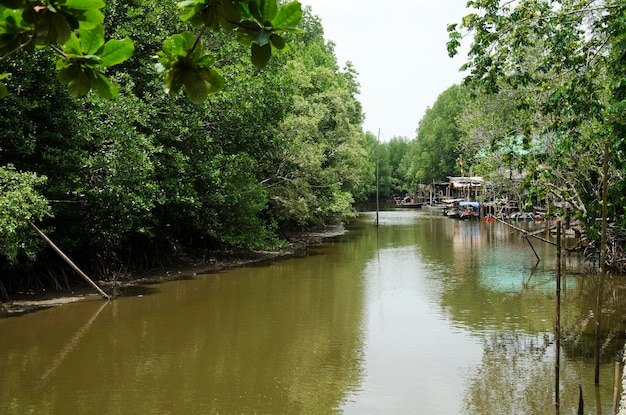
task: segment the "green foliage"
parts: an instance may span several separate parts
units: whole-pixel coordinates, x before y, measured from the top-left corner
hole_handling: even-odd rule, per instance
[[[117,88],[117,99],[111,100],[89,93],[79,100],[72,100],[57,81],[52,63],[60,58],[51,48],[20,51],[0,62],[0,72],[21,74],[3,79],[14,93],[6,96],[0,109],[0,123],[6,130],[0,146],[0,165],[13,163],[17,169],[33,171],[49,180],[40,193],[50,201],[52,216],[42,218],[50,236],[89,272],[104,278],[114,270],[163,265],[169,255],[183,258],[188,249],[209,249],[218,245],[268,250],[284,245],[279,237],[289,231],[345,219],[354,214],[352,202],[365,194],[375,177],[366,159],[365,138],[360,126],[363,119],[354,69],[349,65],[342,71],[337,66],[332,44],[325,42],[319,19],[304,13],[301,27],[313,30],[298,38],[292,53],[275,56],[263,71],[247,63],[251,49],[223,31],[199,37],[202,29],[186,32],[187,22],[177,20],[175,5],[157,2],[108,0],[104,26],[111,29],[112,39],[134,38],[134,55],[114,66],[98,67]],[[190,96],[191,100],[181,95],[164,96],[152,59],[160,52],[162,64],[172,69],[184,62],[191,74],[221,68],[223,79],[221,94],[211,94],[215,85],[193,86],[184,76],[167,80]],[[78,65],[110,64],[100,26],[76,29],[62,51]],[[285,27],[278,7],[275,15],[269,2],[257,2],[267,9],[261,15],[272,16],[276,27]],[[21,257],[12,272],[25,268],[27,261]]]
[[[405,159],[401,163],[405,168],[404,174],[408,181],[414,184],[445,180],[447,176],[453,176],[460,175],[460,170],[458,164],[460,154],[459,149],[459,144],[461,137],[461,132],[457,125],[457,119],[463,108],[467,92],[466,87],[455,85],[443,92],[432,107],[427,110],[419,125],[417,139],[410,143]]]
[[[415,183],[405,180],[405,177],[403,167],[403,161],[410,147],[410,142],[408,138],[402,137],[393,137],[385,146],[388,150],[388,162],[391,168],[387,169],[382,169],[381,171],[385,172],[389,170],[390,178],[390,193],[395,193],[399,194],[414,189]]]
[[[62,0],[50,2],[32,2],[7,0],[0,3],[0,61],[20,50],[34,46],[50,46],[61,55],[56,67],[59,81],[67,85],[71,96],[75,98],[84,97],[92,88],[100,97],[111,98],[117,96],[117,90],[100,69],[120,64],[131,57],[134,50],[133,42],[129,39],[104,41],[104,0]],[[207,30],[215,32],[237,31],[240,42],[250,45],[252,63],[259,68],[266,67],[274,51],[288,51],[284,34],[301,33],[297,26],[302,16],[301,4],[296,1],[279,5],[278,0],[186,0],[177,4],[182,11],[180,18],[198,30],[195,34],[189,31],[174,34],[163,42],[163,48],[158,54],[160,71],[164,74],[164,87],[169,94],[177,94],[183,87],[188,98],[197,104],[205,101],[209,95],[222,89],[224,80],[213,65],[214,59],[203,47],[201,40]],[[6,85],[0,81],[0,99],[7,94]]]
[[[14,166],[8,165],[0,168],[0,253],[12,264],[17,263],[20,255],[33,259],[41,247],[36,235],[30,230],[29,222],[40,220],[50,215],[50,209],[48,201],[35,189],[45,183],[46,179],[33,173],[17,171]]]
[[[165,91],[174,96],[184,86],[187,97],[195,104],[199,104],[205,101],[209,94],[217,92],[224,86],[224,79],[216,70],[212,69],[214,61],[211,55],[204,54],[201,47],[195,48],[196,44],[201,44],[190,31],[171,36],[164,42],[163,51],[158,52],[159,60],[158,70],[166,73],[165,81]]]
[[[487,153],[476,144],[471,152],[491,158],[490,173],[494,174],[505,164],[518,170],[524,181],[528,194],[540,198],[549,198],[560,203],[567,201],[587,225],[590,235],[596,235],[601,204],[602,162],[605,142],[610,146],[609,191],[609,219],[626,226],[624,218],[623,176],[624,170],[624,85],[625,29],[626,3],[612,0],[599,3],[588,0],[541,2],[534,1],[502,2],[493,0],[468,2],[479,11],[465,17],[460,25],[450,25],[450,54],[457,53],[461,30],[472,33],[474,37],[466,67],[472,71],[468,81],[477,93],[473,103],[467,106],[462,123],[470,139],[489,147],[491,151]],[[502,152],[513,138],[522,140],[512,151]]]
[[[99,69],[116,65],[125,61],[133,54],[134,48],[132,41],[128,38],[121,40],[110,40],[105,43],[104,34],[104,29],[102,25],[97,25],[91,29],[78,29],[78,35],[72,33],[69,40],[62,47],[63,55],[56,63],[57,77],[60,82],[67,85],[69,93],[72,98],[79,98],[85,96],[91,88],[96,91],[100,97],[111,98],[118,96],[117,89]]]
[[[354,81],[353,70],[349,68],[344,72],[338,71],[332,45],[325,42],[319,20],[305,14],[303,22],[307,35],[297,46],[288,65],[288,76],[282,81],[291,97],[291,107],[278,129],[279,146],[268,167],[267,176],[270,211],[278,224],[286,228],[316,225],[349,218],[354,212],[351,205],[355,197],[363,198],[368,193],[364,190],[375,180],[370,164],[366,164],[365,137],[360,128],[363,115],[355,96],[358,86]]]
[[[237,27],[240,42],[251,45],[251,53],[252,63],[261,69],[266,66],[271,56],[272,50],[284,51],[288,50],[284,38],[278,34],[282,32],[291,33],[298,33],[302,31],[296,27],[302,16],[301,5],[297,2],[287,3],[279,8],[274,0],[260,0],[247,2],[241,6],[247,13],[247,20],[242,21]]]
[[[367,173],[367,177],[371,178],[365,191],[365,195],[372,199],[376,196],[376,164],[378,164],[378,181],[379,187],[378,191],[380,199],[388,199],[393,195],[401,194],[414,189],[414,182],[405,180],[403,159],[408,159],[406,156],[410,146],[410,141],[404,137],[394,137],[390,140],[386,142],[378,142],[378,137],[369,131],[366,135],[368,158]]]
[[[160,185],[154,179],[155,172],[154,157],[161,149],[156,146],[146,128],[148,124],[145,118],[146,106],[131,94],[123,93],[114,101],[97,98],[90,100],[89,111],[79,112],[76,123],[85,127],[79,144],[75,143],[76,165],[70,181],[63,184],[73,203],[63,207],[63,219],[83,225],[77,228],[72,228],[72,232],[81,233],[71,235],[72,241],[83,240],[82,249],[88,252],[113,252],[122,247],[132,235],[152,236],[154,232],[154,207],[160,195]],[[84,209],[76,210],[71,207],[78,202]],[[132,88],[132,84],[124,86],[124,92]]]
[[[92,88],[99,94],[106,97],[115,97],[115,90],[103,73],[96,69],[114,65],[128,58],[132,53],[132,43],[128,38],[120,43],[111,41],[104,45],[104,31],[101,25],[105,18],[101,11],[105,2],[94,0],[68,0],[42,3],[19,1],[7,1],[0,4],[0,15],[2,19],[0,26],[0,61],[22,49],[32,46],[61,46],[62,50],[57,49],[62,57],[57,63],[60,82],[68,84],[70,95],[74,97],[82,97]]]

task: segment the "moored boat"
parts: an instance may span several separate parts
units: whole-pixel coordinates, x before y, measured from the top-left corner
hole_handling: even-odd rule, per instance
[[[397,207],[408,208],[421,208],[424,204],[424,202],[421,202],[417,200],[417,198],[411,195],[408,195],[407,197],[401,198],[398,197],[394,198]]]
[[[423,205],[422,208],[425,209],[433,211],[442,211],[447,208],[448,208],[448,206],[443,204],[425,204],[427,205]]]
[[[478,220],[480,217],[480,202],[459,202],[460,215],[458,219],[465,220],[473,220],[471,219]]]

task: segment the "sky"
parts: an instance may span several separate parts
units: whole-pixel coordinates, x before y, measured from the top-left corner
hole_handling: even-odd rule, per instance
[[[323,26],[326,40],[335,42],[335,51],[340,67],[344,67],[346,61],[351,61],[359,74],[360,92],[359,98],[366,116],[363,126],[364,130],[378,135],[380,129],[380,141],[386,141],[398,135],[414,140],[419,122],[428,107],[432,107],[438,96],[452,85],[460,83],[466,74],[459,70],[464,62],[468,45],[464,44],[461,52],[454,59],[448,58],[446,44],[448,39],[447,24],[460,22],[471,10],[465,8],[466,0],[337,0],[300,0],[303,6],[310,5],[314,14],[320,17]]]

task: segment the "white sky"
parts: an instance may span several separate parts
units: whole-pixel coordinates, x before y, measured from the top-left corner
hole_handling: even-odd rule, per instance
[[[448,35],[446,28],[449,23],[457,23],[472,10],[465,8],[466,0],[345,0],[300,0],[303,6],[310,5],[313,13],[321,18],[326,39],[334,42],[339,65],[343,68],[346,61],[351,61],[358,72],[361,89],[359,100],[362,104],[366,117],[363,128],[377,135],[379,130],[381,141],[387,141],[395,136],[402,136],[412,139],[416,137],[416,129],[427,108],[432,107],[439,94],[455,83],[460,83],[465,75],[458,70],[464,62],[468,45],[463,44],[464,50],[453,59],[448,57],[446,46]]]

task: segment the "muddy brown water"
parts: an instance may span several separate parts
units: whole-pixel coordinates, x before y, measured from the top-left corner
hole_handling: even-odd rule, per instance
[[[0,320],[0,414],[526,414],[554,414],[555,247],[538,241],[531,242],[542,259],[537,267],[535,256],[522,235],[499,223],[462,222],[419,210],[381,211],[379,228],[374,227],[374,213],[364,213],[349,226],[349,232],[310,249],[305,256],[277,260],[264,264],[203,275],[191,279],[141,287],[108,304],[97,297],[14,318]],[[611,336],[604,344],[600,387],[594,388],[592,351],[596,277],[580,274],[588,266],[570,257],[563,293],[563,346],[561,352],[561,413],[574,413],[578,402],[578,384],[583,385],[586,413],[609,413],[612,407],[614,358],[620,353],[623,309],[619,280],[608,281],[603,330]],[[531,230],[542,225],[526,224]]]

